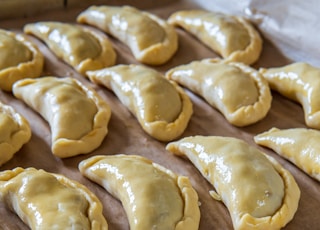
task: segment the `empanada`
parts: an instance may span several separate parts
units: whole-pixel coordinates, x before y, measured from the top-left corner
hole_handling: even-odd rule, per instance
[[[166,73],[167,78],[175,81],[183,86],[200,95],[212,106],[221,112],[231,124],[238,126],[244,126],[249,125],[258,121],[265,117],[269,110],[271,105],[272,96],[267,81],[254,69],[241,63],[230,63],[216,59],[207,59],[200,61],[194,61],[189,64],[183,65],[173,68]]]
[[[311,129],[301,128],[294,128],[281,130],[276,128],[273,128],[263,133],[259,134],[254,137],[254,141],[258,144],[269,148],[273,150],[280,155],[287,159],[293,163],[312,177],[320,181],[320,131]]]
[[[229,137],[211,136],[191,136],[168,144],[166,149],[177,155],[185,155],[198,169],[201,173],[214,187],[216,192],[212,191],[210,192],[213,198],[221,200],[226,206],[230,213],[234,228],[237,230],[243,229],[247,230],[252,229],[279,229],[285,226],[293,217],[297,209],[300,196],[300,191],[291,173],[283,168],[277,161],[239,139]]]
[[[108,192],[121,201],[128,217],[131,230],[169,229],[180,230],[195,230],[199,228],[200,213],[198,205],[198,195],[191,185],[189,179],[183,176],[177,176],[171,171],[143,157],[135,155],[124,155],[120,154],[111,156],[95,156],[85,160],[79,164],[79,168],[82,174],[105,188]]]
[[[24,223],[34,230],[57,229],[72,229],[95,230],[108,230],[108,225],[102,213],[102,204],[94,194],[83,185],[64,176],[59,174],[55,174],[33,168],[17,168],[0,172],[0,200],[6,204],[9,208],[17,214]]]
[[[116,54],[111,43],[106,36],[93,30],[88,29],[80,26],[67,23],[48,21],[50,22],[38,22],[25,25],[24,30],[25,33],[34,35],[46,43],[46,44],[55,55],[60,58],[82,74],[89,70],[95,70],[114,65],[116,60]]]
[[[304,111],[305,121],[308,126],[312,128],[320,129],[320,69],[314,67],[306,63],[300,63],[294,63],[283,67],[264,69],[266,68],[262,68],[258,71],[260,71],[268,82],[269,82],[270,88],[278,92],[284,96],[301,104]]]
[[[31,130],[28,121],[21,115],[14,110],[11,106],[0,103],[0,166],[11,159],[16,152],[26,143],[30,140],[31,136]]]
[[[37,47],[27,40],[25,36],[8,31],[0,29],[0,89],[7,91],[12,91],[12,85],[17,81],[24,78],[32,78],[39,77],[43,71],[44,58],[42,54]]]
[[[100,70],[87,72],[88,77],[92,82],[103,85],[113,91],[124,105],[135,115],[143,129],[150,135],[155,138],[162,141],[168,141],[176,138],[182,134],[187,126],[193,111],[191,101],[186,93],[175,83],[164,78],[162,74],[150,68],[139,65],[132,65],[120,65]]]
[[[153,14],[143,11],[141,11],[131,6],[91,6],[80,14],[77,19],[78,22],[88,24],[96,27],[111,35],[127,45],[131,50],[135,58],[142,63],[153,65],[161,65],[168,61],[175,53],[178,47],[178,37],[174,27],[170,25],[164,20]]]
[[[42,116],[50,124],[52,139],[52,151],[54,155],[62,158],[90,152],[100,146],[108,131],[108,123],[111,115],[111,111],[108,104],[91,88],[86,86],[79,81],[73,78],[43,77],[42,78],[21,80],[15,83],[13,87],[13,92],[14,96],[23,101]]]
[[[169,17],[168,22],[175,26],[179,26],[197,38],[206,45],[227,60],[234,62],[242,62],[249,65],[254,63],[260,56],[262,49],[262,40],[257,30],[253,27],[249,21],[242,17],[223,14],[224,13],[213,12],[202,10],[184,10],[182,11],[178,11],[174,13]]]

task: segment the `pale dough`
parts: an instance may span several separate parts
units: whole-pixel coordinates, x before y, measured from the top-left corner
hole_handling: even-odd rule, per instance
[[[233,225],[235,230],[245,230],[254,229],[259,230],[280,229],[286,225],[293,217],[298,207],[300,196],[300,190],[291,173],[285,169],[273,158],[261,152],[240,139],[230,137],[214,136],[191,136],[168,144],[166,149],[174,154],[186,156],[197,168],[201,173],[214,187],[215,191],[210,192],[214,199],[221,199],[228,209],[232,219]]]
[[[151,136],[161,141],[167,141],[172,140],[180,136],[186,128],[193,112],[192,103],[187,94],[175,83],[164,78],[162,74],[151,68],[140,65],[120,65],[100,70],[87,72],[88,77],[92,82],[103,85],[112,90],[124,105],[135,115],[143,129]]]
[[[281,130],[276,128],[272,128],[272,129],[257,135],[254,138],[255,142],[260,145],[267,147],[273,150],[277,153],[290,161],[296,165],[305,172],[312,177],[320,181],[320,131],[312,129],[300,128],[295,128],[285,129]]]
[[[23,101],[42,116],[50,124],[52,144],[51,148],[53,155],[63,158],[88,153],[99,147],[107,134],[109,120],[111,115],[111,111],[109,106],[98,94],[94,89],[86,86],[78,80],[69,77],[61,78],[50,76],[40,78],[20,80],[13,85],[13,93],[15,97]]]
[[[10,160],[19,149],[26,143],[30,140],[31,136],[31,129],[28,121],[20,114],[14,110],[11,106],[0,103],[0,151],[1,149],[0,156],[0,166]]]
[[[183,176],[178,176],[171,171],[141,156],[135,155],[128,155],[118,154],[120,155],[101,156],[94,156],[79,163],[79,168],[82,174],[105,188],[110,193],[115,197],[120,200],[127,214],[131,230],[148,230],[152,229],[179,230],[195,230],[199,228],[200,212],[198,205],[198,197],[196,192],[191,185],[189,179]]]
[[[145,64],[154,65],[160,65],[165,63],[170,60],[175,53],[178,47],[178,37],[174,27],[170,25],[164,20],[153,14],[138,9],[131,6],[91,6],[80,14],[77,19],[78,22],[88,24],[96,27],[118,39],[129,47],[137,60]]]
[[[108,225],[102,213],[103,208],[101,203],[95,195],[87,188],[83,185],[60,174],[55,174],[33,168],[17,168],[0,172],[0,200],[19,216],[21,220],[34,230],[57,229],[61,230],[70,229],[95,230],[108,230]]]
[[[168,22],[173,25],[178,26],[182,28],[196,37],[202,42],[220,55],[226,60],[236,62],[241,62],[249,65],[258,60],[262,50],[262,39],[259,33],[249,21],[243,17],[229,15],[221,13],[203,10],[182,10],[174,13],[169,17]]]
[[[77,70],[80,74],[85,74],[86,71],[99,69],[114,65],[116,60],[116,54],[109,39],[101,33],[76,25],[70,23],[54,22],[48,21],[50,22],[39,22],[28,24],[24,26],[24,33],[31,34],[37,37],[47,44],[51,51],[64,61]]]
[[[0,29],[0,89],[7,91],[12,91],[12,85],[17,81],[26,78],[35,78],[40,76],[42,72],[44,63],[44,58],[42,54],[36,46],[26,38],[26,36],[12,32]]]
[[[230,123],[236,126],[244,126],[252,124],[264,118],[267,114],[271,106],[272,96],[267,82],[257,71],[250,67],[241,63],[227,62],[223,60],[215,59],[207,59],[199,61],[194,61],[190,63],[172,68],[166,74],[166,78],[175,81],[179,84],[189,89],[195,93],[201,96],[212,106],[220,111]]]
[[[320,69],[312,66],[306,63],[299,62],[297,63],[293,63],[282,67],[270,68],[261,68],[260,71],[267,81],[272,89],[278,92],[284,96],[301,104],[303,108],[304,112],[305,119],[306,125],[312,128],[320,129]]]

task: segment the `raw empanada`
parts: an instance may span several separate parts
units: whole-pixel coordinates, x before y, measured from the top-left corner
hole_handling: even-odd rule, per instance
[[[13,87],[13,93],[15,97],[22,100],[41,115],[50,124],[52,139],[52,150],[53,154],[61,158],[74,156],[80,154],[90,152],[99,146],[108,132],[107,128],[111,113],[109,106],[93,89],[86,86],[79,81],[73,78],[43,77],[36,79],[26,79],[16,82]]]
[[[7,91],[12,91],[12,85],[17,81],[24,78],[32,78],[39,77],[42,72],[44,62],[44,58],[42,54],[37,47],[27,40],[25,36],[4,30],[0,29],[0,89]]]
[[[302,105],[304,112],[305,117],[305,121],[308,126],[312,128],[320,129],[320,69],[314,67],[306,63],[295,63],[282,67],[265,69],[261,67],[260,71],[268,82],[269,82],[270,88],[277,91],[284,96],[290,99],[298,102]]]
[[[233,16],[220,13],[201,10],[187,10],[183,11],[179,11],[174,13],[169,17],[168,22],[173,25],[178,26],[182,28],[197,38],[206,45],[227,60],[235,62],[242,62],[249,65],[255,62],[259,58],[262,48],[262,40],[256,29],[251,25],[249,21],[242,17],[238,16]]]
[[[49,173],[43,170],[38,170],[34,168],[14,168],[16,169],[0,172],[0,201],[5,203],[9,208],[17,214],[24,223],[34,230],[58,229],[107,230],[108,226],[106,221],[102,213],[102,204],[94,194],[83,185],[62,175],[58,174]]]
[[[300,191],[292,175],[286,170],[275,160],[239,139],[229,137],[209,136],[194,136],[184,138],[176,142],[172,142],[167,145],[166,149],[177,155],[186,155],[202,174],[214,187],[216,192],[211,191],[212,198],[221,199],[228,209],[232,218],[234,229],[238,230],[243,229],[247,230],[252,229],[279,229],[285,226],[293,217],[297,209],[300,196]]]
[[[39,22],[28,24],[23,28],[25,33],[34,35],[46,43],[52,52],[82,74],[89,70],[95,70],[114,65],[116,60],[116,54],[111,43],[106,36],[93,30],[88,29],[80,26],[67,23],[55,22]]]
[[[191,185],[189,179],[183,176],[177,176],[171,171],[143,157],[135,155],[128,156],[120,154],[111,156],[95,156],[83,161],[79,164],[79,168],[82,174],[105,188],[108,192],[121,201],[128,217],[131,230],[148,230],[152,229],[179,230],[195,230],[199,228],[200,213],[198,205],[198,195]]]
[[[166,73],[166,77],[171,80],[173,80],[203,97],[209,104],[221,112],[231,124],[238,126],[244,126],[249,125],[258,121],[265,117],[269,110],[271,105],[272,96],[267,81],[256,71],[250,67],[240,63],[230,63],[216,59],[207,59],[200,61],[195,61],[188,64],[179,66],[172,69]]]
[[[128,46],[137,60],[143,63],[153,65],[159,65],[168,61],[176,52],[178,45],[178,37],[174,27],[170,25],[164,20],[148,12],[142,11],[130,6],[123,6],[119,7],[115,6],[91,6],[77,17],[77,22],[84,23],[94,26],[115,37]]]
[[[14,110],[11,106],[0,103],[0,166],[11,159],[16,152],[26,143],[30,140],[31,136],[31,130],[28,121],[22,116]]]
[[[136,116],[143,129],[150,135],[155,138],[162,141],[168,141],[176,138],[182,134],[187,126],[193,111],[191,101],[186,93],[175,83],[166,79],[158,72],[150,68],[139,65],[120,65],[100,70],[87,72],[88,77],[92,82],[103,85],[113,91],[124,105]]]
[[[270,129],[270,130],[255,136],[254,139],[257,144],[267,147],[273,150],[277,153],[290,161],[296,165],[312,177],[320,181],[320,131],[311,129],[301,128],[294,128],[282,130],[275,128]]]

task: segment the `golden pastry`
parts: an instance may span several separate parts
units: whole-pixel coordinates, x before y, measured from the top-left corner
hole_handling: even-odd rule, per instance
[[[206,45],[227,60],[234,62],[242,62],[249,65],[255,62],[260,56],[262,48],[262,40],[256,29],[251,25],[249,21],[242,17],[238,16],[233,16],[220,13],[201,10],[185,10],[183,11],[178,11],[174,13],[169,17],[168,22],[175,26],[179,26],[197,38]]]
[[[198,204],[198,197],[196,192],[191,185],[189,179],[183,176],[177,176],[171,171],[143,157],[135,155],[130,156],[120,154],[111,156],[94,156],[81,162],[79,168],[82,174],[105,188],[108,192],[121,201],[128,217],[131,230],[139,230],[162,229],[187,230],[198,229],[199,225],[200,215]]]
[[[273,150],[280,155],[287,159],[293,163],[312,177],[320,181],[320,131],[311,129],[301,128],[294,128],[282,130],[275,128],[270,129],[270,130],[255,136],[254,139],[257,144],[267,147]]]
[[[176,84],[166,79],[158,72],[150,68],[139,65],[120,65],[100,70],[87,72],[88,77],[92,82],[103,85],[113,91],[124,105],[135,115],[143,129],[150,135],[155,138],[162,141],[168,141],[176,138],[183,133],[187,126],[193,111],[191,101],[185,92]]]
[[[272,98],[269,86],[266,80],[255,70],[241,63],[230,63],[216,59],[208,59],[200,61],[194,61],[189,64],[183,65],[173,68],[166,73],[166,77],[171,80],[175,81],[183,86],[200,95],[212,106],[221,112],[230,123],[237,126],[244,126],[252,124],[264,118],[270,109]]]
[[[101,33],[80,26],[67,23],[57,22],[38,22],[36,23],[27,24],[24,28],[24,32],[35,36],[44,41],[53,53],[78,71],[82,74],[89,70],[95,70],[114,65],[116,60],[116,54],[110,41]]]
[[[165,64],[176,52],[178,45],[178,37],[173,26],[169,25],[166,21],[148,12],[142,11],[130,6],[123,6],[119,7],[115,6],[91,6],[80,14],[77,19],[78,22],[88,24],[96,27],[111,35],[127,45],[131,50],[135,58],[139,61],[146,64],[155,65]]]
[[[193,136],[184,138],[178,141],[169,143],[166,149],[177,155],[185,155],[198,169],[201,173],[214,187],[215,191],[209,191],[213,198],[220,200],[225,204],[229,211],[233,223],[234,229],[238,230],[243,229],[247,230],[252,229],[279,229],[285,226],[293,217],[297,209],[300,196],[300,191],[291,173],[283,168],[277,161],[239,139],[229,137],[209,136]]]
[[[32,229],[36,230],[45,229],[67,229],[100,230],[108,230],[108,225],[102,213],[102,205],[98,198],[83,185],[62,175],[58,174],[49,173],[43,170],[38,170],[34,168],[17,168],[0,172],[0,200],[5,203],[8,207],[18,215],[22,221]]]
[[[44,62],[44,58],[42,54],[37,47],[27,40],[25,36],[4,30],[0,29],[0,89],[7,91],[12,91],[12,85],[17,81],[24,78],[32,78],[39,77],[42,72]]]
[[[294,63],[283,67],[264,69],[266,68],[261,68],[260,71],[268,82],[271,88],[284,96],[301,104],[304,111],[305,121],[308,126],[312,128],[320,129],[320,69],[314,67],[306,63]]]
[[[16,82],[13,87],[13,92],[14,96],[23,101],[42,116],[50,124],[52,139],[52,151],[54,155],[62,158],[90,152],[100,146],[108,131],[108,123],[111,115],[111,111],[108,104],[91,88],[84,85],[79,81],[72,78],[44,77],[36,79],[26,79]]]
[[[28,121],[22,116],[14,110],[11,106],[0,103],[0,151],[1,149],[0,156],[0,166],[11,159],[16,152],[26,143],[30,140],[31,136],[31,130]]]

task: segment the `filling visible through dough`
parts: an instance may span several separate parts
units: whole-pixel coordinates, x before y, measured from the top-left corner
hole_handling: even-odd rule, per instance
[[[19,126],[18,125],[11,117],[4,113],[0,113],[0,144],[3,142],[10,140],[10,138],[12,134],[19,130]]]
[[[30,50],[22,43],[18,41],[13,37],[9,36],[5,33],[2,33],[0,29],[0,70],[3,69],[19,65],[21,63],[30,61],[32,58],[32,54]]]
[[[31,229],[90,229],[90,224],[86,214],[89,204],[85,198],[73,188],[69,188],[62,184],[52,175],[41,170],[26,170],[10,180],[10,181],[3,183],[2,181],[2,189],[0,190],[2,194],[7,194],[5,199],[10,208],[14,209],[21,219],[28,224]]]

